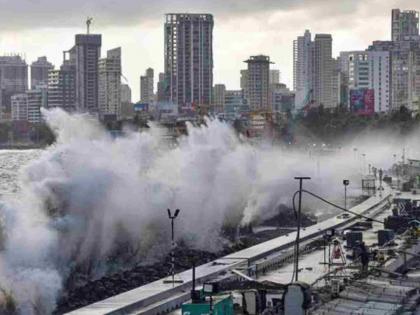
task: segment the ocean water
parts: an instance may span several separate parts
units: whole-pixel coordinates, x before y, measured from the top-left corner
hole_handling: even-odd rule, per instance
[[[15,194],[19,189],[20,185],[19,181],[20,173],[28,163],[40,156],[43,150],[0,150],[0,198],[6,195]]]

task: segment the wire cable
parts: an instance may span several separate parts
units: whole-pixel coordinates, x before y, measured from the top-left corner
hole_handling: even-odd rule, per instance
[[[327,200],[326,199],[311,192],[306,190],[302,190],[302,192],[304,192],[326,203],[336,208],[345,212],[351,213],[357,217],[364,218],[370,221],[373,221],[382,224],[384,224],[384,221],[382,221],[357,213],[342,207]]]
[[[302,189],[302,193],[306,193],[338,209],[352,214],[360,218],[364,218],[370,221],[373,221],[382,224],[385,222],[357,213],[342,207],[329,201],[328,200],[309,191]],[[296,222],[299,218],[298,219],[298,214],[296,209],[295,200],[296,196],[299,194],[300,190],[298,190],[293,194],[292,201],[292,205],[296,220]],[[296,255],[298,250],[297,247],[298,238],[298,234],[296,234],[296,238],[294,248],[295,258],[296,260]],[[299,272],[296,269],[295,262],[293,265],[292,279],[291,281],[292,283],[296,272]]]

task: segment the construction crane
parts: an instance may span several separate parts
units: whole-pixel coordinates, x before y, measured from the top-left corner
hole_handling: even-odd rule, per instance
[[[93,20],[93,18],[91,17],[87,17],[86,23],[87,29],[87,34],[90,34],[90,26]]]

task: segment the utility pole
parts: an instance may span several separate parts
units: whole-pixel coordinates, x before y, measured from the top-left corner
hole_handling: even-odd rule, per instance
[[[309,180],[312,178],[308,177],[295,177],[296,180],[299,180],[299,203],[298,207],[297,228],[297,237],[295,247],[295,275],[295,279],[296,283],[298,281],[299,263],[299,248],[300,238],[301,218],[301,208],[302,198],[303,180]]]
[[[347,186],[349,185],[350,181],[348,180],[343,180],[344,190],[344,207],[347,211]]]
[[[354,158],[356,162],[357,160],[357,156],[358,148],[354,148],[353,150],[354,154]]]
[[[175,280],[175,246],[176,248],[174,233],[174,221],[180,212],[179,208],[175,210],[174,214],[172,214],[170,209],[167,209],[168,215],[168,217],[171,221],[171,269],[170,274],[171,272],[172,279],[171,284],[172,282],[173,286],[177,283],[182,283],[183,281],[182,280],[176,281]],[[164,281],[164,283],[168,283],[170,281]]]
[[[380,197],[382,197],[382,192],[383,188],[382,185],[383,175],[383,171],[381,168],[379,171],[379,180],[380,184],[379,191],[380,189],[379,196]]]
[[[366,175],[366,154],[364,153],[362,154],[363,160],[363,166],[362,177],[365,173]]]

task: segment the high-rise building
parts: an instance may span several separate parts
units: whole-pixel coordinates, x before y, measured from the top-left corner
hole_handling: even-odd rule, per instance
[[[295,106],[296,110],[299,110],[312,101],[313,83],[313,44],[309,30],[306,30],[303,36],[299,36],[293,43],[293,70],[294,74],[293,79],[293,88],[295,92]]]
[[[399,110],[402,106],[412,110],[417,110],[420,99],[420,35],[407,40],[395,41],[376,41],[371,45],[369,47],[368,51],[385,52],[389,52],[390,64],[390,109],[394,111]]]
[[[314,41],[313,62],[313,99],[316,104],[325,106],[323,108],[333,108],[337,106],[337,104],[334,99],[333,90],[333,82],[334,78],[333,74],[334,62],[332,56],[332,38],[330,34],[316,34]]]
[[[340,67],[340,57],[336,58],[333,58],[333,70],[332,79],[333,77],[332,84],[332,96],[334,104],[341,105],[345,105],[342,102],[341,89],[343,76]]]
[[[128,84],[121,84],[121,88],[120,86],[121,92],[121,103],[131,103],[132,101],[132,94],[131,89]]]
[[[238,117],[243,113],[245,113],[249,112],[249,108],[247,100],[245,98],[243,90],[239,90],[226,90],[225,93],[225,98],[224,102],[225,106],[224,108],[225,118],[231,120],[233,120]]]
[[[101,35],[97,34],[77,34],[75,37],[75,46],[70,51],[70,55],[73,62],[74,62],[76,74],[76,109],[81,112],[98,113],[98,63],[101,53]]]
[[[213,110],[215,113],[219,113],[224,111],[225,99],[226,86],[223,84],[215,84],[215,86],[213,88],[213,98],[212,96],[213,102]]]
[[[166,79],[168,83],[167,100],[180,107],[196,105],[205,107],[211,105],[211,98],[213,83],[213,16],[210,14],[166,14],[165,31],[165,69]]]
[[[67,111],[71,112],[76,110],[76,71],[74,63],[70,59],[66,59],[66,51],[64,54],[64,60],[59,70],[50,70],[48,76],[48,100],[47,104],[49,108],[59,107]]]
[[[410,102],[409,103],[409,108],[415,111],[420,111],[420,40],[419,42],[419,46],[411,51],[409,55],[409,69],[411,69],[408,74],[409,87],[408,92]]]
[[[270,92],[270,102],[272,111],[277,113],[282,112],[288,112],[293,110],[295,103],[295,93],[291,91],[285,84],[279,83],[275,83],[271,85]]]
[[[333,92],[334,98],[339,105],[345,107],[347,107],[349,103],[348,96],[348,79],[347,77],[344,73],[341,68],[341,58],[339,55],[334,61],[334,70],[333,74],[335,81],[335,82],[333,86]]]
[[[393,9],[392,12],[391,32],[392,36],[392,41],[400,41],[412,36],[419,36],[419,12],[412,10],[402,11],[399,9]]]
[[[166,78],[165,73],[159,73],[159,79],[157,85],[156,101],[159,102],[168,101],[168,99],[167,97],[169,93],[169,89],[168,80],[164,79]]]
[[[145,73],[145,75],[140,77],[140,98],[141,102],[150,104],[154,103],[154,71],[152,68],[148,68]]]
[[[130,119],[134,117],[134,110],[132,102],[131,89],[128,84],[121,84],[121,119]]]
[[[243,92],[244,97],[247,99],[248,95],[248,70],[246,69],[242,69],[244,70],[240,70],[240,87]]]
[[[16,94],[12,96],[11,97],[11,119],[14,121],[27,121],[27,97],[26,93],[19,93],[21,94]]]
[[[353,89],[368,88],[370,84],[370,80],[369,71],[370,70],[369,63],[369,51],[347,51],[345,52],[340,52],[340,66],[341,70],[347,79],[349,89]]]
[[[420,94],[420,46],[419,23],[419,12],[414,10],[402,11],[395,9],[392,12],[392,46],[390,50],[392,66],[392,109],[397,110],[402,106],[412,110],[419,110]],[[379,45],[374,45],[376,49]]]
[[[387,112],[391,110],[392,103],[391,102],[392,98],[391,97],[391,59],[389,51],[370,51],[368,56],[369,64],[369,72],[370,82],[369,87],[374,90],[375,112]]]
[[[49,71],[54,69],[54,67],[52,63],[48,62],[47,57],[43,56],[38,58],[36,62],[35,60],[31,65],[31,71],[30,75],[31,79],[31,89],[35,89],[36,86],[42,85],[46,85],[48,82],[48,73]]]
[[[275,110],[274,102],[275,100],[274,93],[275,95],[279,91],[280,81],[280,71],[276,69],[270,69],[269,76],[269,107],[271,110]],[[293,106],[291,107],[294,107],[294,103]]]
[[[25,61],[18,55],[11,56],[0,56],[0,119],[11,119],[11,96],[15,94],[24,93],[28,88],[28,67]]]
[[[41,112],[41,108],[47,108],[47,85],[37,85],[33,89],[26,92],[27,98],[27,121],[31,123],[40,123],[42,120]]]
[[[47,87],[44,85],[40,85],[31,90],[29,90],[24,93],[16,94],[11,97],[11,117],[13,121],[26,121],[30,123],[40,123],[42,119],[41,114],[41,108],[45,108],[47,104]]]
[[[109,120],[117,120],[120,118],[121,110],[121,72],[122,74],[121,65],[121,48],[115,48],[107,51],[107,57],[99,60],[98,69],[98,96],[99,114],[101,119]]]
[[[269,78],[269,84],[279,84],[280,82],[280,70],[275,69],[271,69],[269,73],[270,77]]]
[[[249,105],[252,110],[269,110],[269,76],[270,64],[271,64],[269,56],[259,55],[257,56],[251,56],[248,60],[244,61],[248,64],[248,70],[247,97]]]
[[[335,62],[332,56],[332,38],[330,34],[316,34],[313,42],[311,39],[311,34],[307,29],[303,36],[299,36],[293,43],[294,76],[295,104],[295,109],[300,110],[307,105],[311,103],[318,105],[322,105],[326,108],[332,108],[337,106],[337,84],[338,74],[335,70]]]
[[[391,108],[391,63],[389,51],[349,51],[349,52],[340,52],[340,66],[342,74],[345,76],[348,88],[346,92],[348,97],[350,89],[373,89],[374,91],[375,112],[388,112]],[[349,102],[349,97],[346,98]]]

